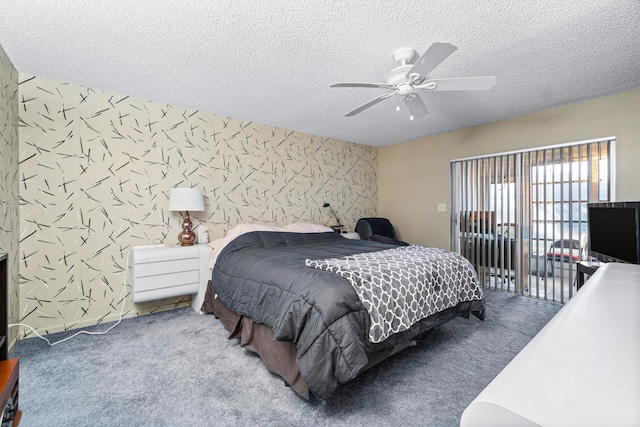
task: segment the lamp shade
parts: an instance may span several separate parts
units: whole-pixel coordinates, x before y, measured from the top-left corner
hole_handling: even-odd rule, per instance
[[[169,207],[169,211],[187,211],[196,212],[205,210],[202,190],[199,188],[172,188],[170,194]]]

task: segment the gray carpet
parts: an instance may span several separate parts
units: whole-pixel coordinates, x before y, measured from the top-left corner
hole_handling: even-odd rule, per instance
[[[21,427],[42,426],[258,426],[266,425],[361,426],[456,426],[464,409],[491,380],[547,322],[562,306],[498,291],[485,290],[487,309],[486,320],[458,318],[436,329],[426,341],[408,349],[366,372],[340,388],[334,398],[326,402],[313,399],[307,401],[299,397],[276,376],[266,371],[258,357],[240,347],[236,340],[227,340],[220,322],[210,315],[199,315],[187,308],[125,320],[108,334],[97,336],[81,335],[54,347],[37,338],[22,339],[11,356],[20,358],[20,405],[23,412]],[[47,336],[52,341],[71,335],[72,331]],[[106,324],[91,330],[106,329]]]

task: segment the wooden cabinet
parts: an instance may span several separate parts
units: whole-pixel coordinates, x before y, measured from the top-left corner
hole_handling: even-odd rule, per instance
[[[19,361],[18,357],[13,359],[0,361],[0,403],[2,407],[1,420],[2,426],[8,426],[17,427],[19,423],[22,414],[19,408],[18,393]]]
[[[8,320],[8,316],[7,309],[8,311],[7,299],[8,295],[7,291],[8,287],[8,278],[7,255],[8,254],[0,252],[0,360],[6,360],[8,357],[8,333],[7,328]]]
[[[9,425],[14,427],[18,426],[21,416],[21,412],[18,408],[19,362],[17,358],[7,360],[8,354],[8,266],[6,253],[0,253],[0,340],[1,344],[0,349],[0,410],[1,408],[0,422],[2,426]]]

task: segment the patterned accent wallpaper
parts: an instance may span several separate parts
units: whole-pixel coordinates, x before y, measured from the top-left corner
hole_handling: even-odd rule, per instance
[[[18,205],[18,73],[0,45],[0,252],[7,253],[8,277],[8,317],[9,323],[17,323],[19,310],[18,295],[18,282],[19,278],[18,259],[19,250],[18,237],[19,224]],[[10,328],[8,336],[9,348],[13,348],[16,341],[18,332],[17,328]]]
[[[322,203],[329,202],[349,231],[360,217],[375,216],[377,207],[377,149],[131,97],[21,74],[19,95],[20,141],[19,159],[20,233],[20,321],[46,333],[116,320],[119,316],[130,248],[162,239],[166,243],[177,243],[181,215],[167,210],[169,190],[173,187],[200,187],[204,190],[206,211],[190,213],[194,226],[207,226],[210,239],[221,238],[230,227],[243,222],[283,225],[302,221],[333,225],[334,220]],[[188,305],[190,297],[174,298],[133,305],[127,288],[124,309],[127,317]]]

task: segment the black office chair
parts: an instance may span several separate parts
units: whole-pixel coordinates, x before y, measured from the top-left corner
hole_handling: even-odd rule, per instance
[[[409,245],[409,244],[398,239],[398,237],[393,226],[387,218],[360,218],[356,225],[356,230],[359,235],[361,240],[371,240],[391,244],[405,246]]]

